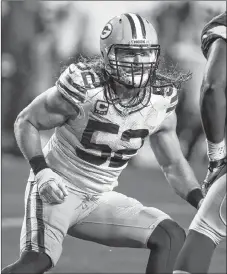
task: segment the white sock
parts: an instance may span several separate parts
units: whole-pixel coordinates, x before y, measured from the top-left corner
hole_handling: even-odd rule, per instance
[[[206,139],[207,143],[207,154],[210,161],[216,161],[221,159],[225,157],[226,155],[226,147],[225,140],[224,140],[219,143],[213,143],[207,140]]]

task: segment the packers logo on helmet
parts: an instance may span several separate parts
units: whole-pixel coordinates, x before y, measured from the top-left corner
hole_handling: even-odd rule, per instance
[[[106,39],[111,33],[113,28],[111,23],[107,23],[104,28],[102,32],[100,37],[102,38],[100,39]]]

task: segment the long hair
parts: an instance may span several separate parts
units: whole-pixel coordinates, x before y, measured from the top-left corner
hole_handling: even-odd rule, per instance
[[[78,58],[77,62],[81,62],[89,69],[93,70],[98,76],[100,81],[100,85],[103,85],[108,84],[109,80],[110,80],[108,75],[107,74],[105,70],[105,65],[101,56],[99,55],[95,55],[91,57],[87,57],[80,55]]]
[[[177,68],[177,66],[169,68],[162,63],[161,69],[158,68],[154,73],[153,77],[150,77],[150,81],[148,83],[146,87],[140,89],[140,91],[132,98],[128,102],[126,106],[122,104],[125,108],[129,110],[131,106],[141,103],[143,104],[143,98],[147,88],[149,88],[150,92],[156,94],[160,95],[164,95],[167,87],[176,87],[179,91],[181,84],[187,81],[191,78],[192,74],[189,72],[185,73],[181,70]],[[114,84],[113,79],[107,74],[105,69],[105,65],[101,56],[97,55],[91,57],[87,57],[80,55],[77,59],[72,61],[75,63],[81,62],[88,70],[93,70],[97,75],[99,79],[99,86],[104,86],[104,95],[107,101],[108,102],[113,105],[118,112],[117,103],[121,101],[116,95],[112,88],[109,87]],[[159,66],[160,62],[165,62],[159,60]],[[148,103],[147,104],[143,106],[146,107]]]
[[[161,63],[162,63],[162,68],[157,69],[155,74],[155,78],[151,85],[155,88],[163,88],[169,86],[174,86],[178,88],[180,88],[182,83],[186,82],[191,79],[192,75],[191,71],[185,72],[181,70],[181,69],[177,67],[177,65],[173,66],[173,65],[169,68],[166,67],[164,63],[164,59],[159,61],[159,68]],[[105,65],[101,56],[100,55],[96,55],[91,57],[87,57],[80,55],[77,60],[77,62],[81,62],[89,69],[90,69],[94,70],[97,75],[99,76],[101,84],[106,84],[110,81],[110,77],[108,75],[105,71]]]
[[[176,62],[176,64],[171,64],[169,63],[167,64],[163,56],[160,56],[159,60],[159,64],[158,68],[156,72],[156,83],[153,85],[163,87],[172,85],[179,89],[181,88],[181,85],[191,79],[192,75],[192,73],[190,71],[186,72],[181,69]]]

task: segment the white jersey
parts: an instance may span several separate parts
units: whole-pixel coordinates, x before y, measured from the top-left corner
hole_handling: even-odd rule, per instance
[[[168,87],[165,96],[152,94],[145,92],[142,102],[133,107],[131,113],[125,116],[120,115],[113,105],[108,102],[105,97],[104,92],[105,87],[96,85],[98,78],[94,71],[81,70],[78,65],[72,64],[61,75],[56,84],[59,91],[71,102],[75,102],[76,98],[74,92],[82,87],[82,91],[86,90],[87,97],[85,102],[81,106],[84,112],[84,115],[69,120],[62,126],[56,128],[55,132],[44,149],[44,153],[47,162],[50,167],[65,178],[76,187],[92,192],[103,192],[110,191],[118,185],[118,178],[123,169],[127,166],[129,159],[137,154],[138,150],[142,147],[145,138],[156,131],[165,119],[175,109],[178,99],[176,88]],[[123,111],[124,107],[119,103],[117,107]],[[147,106],[143,107],[147,102]]]

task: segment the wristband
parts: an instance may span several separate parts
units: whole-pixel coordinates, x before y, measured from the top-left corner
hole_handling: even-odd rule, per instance
[[[200,204],[200,202],[204,197],[200,188],[196,188],[189,192],[186,198],[187,202],[191,204],[191,205],[197,209]]]
[[[31,167],[35,175],[40,171],[46,168],[48,168],[48,166],[43,155],[40,155],[32,157],[29,161]]]

